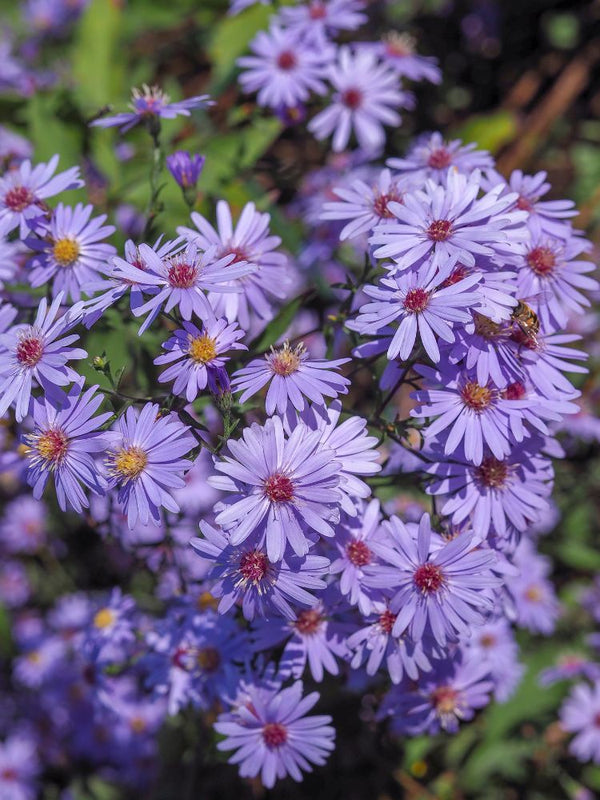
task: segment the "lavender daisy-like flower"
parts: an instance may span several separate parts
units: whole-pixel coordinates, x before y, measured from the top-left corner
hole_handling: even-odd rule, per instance
[[[213,227],[203,216],[196,212],[191,213],[191,217],[196,229],[181,226],[177,229],[178,233],[197,245],[202,252],[215,247],[218,258],[231,257],[224,275],[238,291],[229,293],[209,292],[208,298],[215,311],[216,316],[225,316],[230,323],[237,320],[246,331],[251,325],[251,310],[264,320],[271,317],[270,296],[281,300],[285,297],[289,276],[285,268],[288,262],[285,255],[275,251],[281,243],[280,237],[269,235],[270,214],[258,212],[253,203],[245,204],[235,227],[228,202],[220,200],[216,208],[217,228]],[[240,277],[236,277],[234,268],[245,263],[254,268]]]
[[[63,296],[59,294],[48,309],[47,299],[43,298],[40,302],[33,325],[18,324],[0,336],[0,418],[14,402],[17,421],[21,421],[28,414],[32,388],[38,384],[51,402],[58,403],[64,398],[64,394],[58,387],[69,385],[79,377],[75,371],[67,365],[68,361],[85,358],[87,354],[83,349],[70,347],[80,337],[76,334],[64,335],[78,323],[81,317],[81,305],[74,306],[57,319]]]
[[[400,686],[392,690],[384,702],[380,714],[382,718],[389,715],[392,717],[392,728],[395,732],[412,735],[429,734],[434,735],[442,730],[452,733],[457,733],[460,722],[472,719],[476,711],[489,703],[494,684],[490,677],[490,668],[487,663],[463,657],[460,650],[453,660],[436,662],[436,669],[422,677],[416,686]]]
[[[437,59],[433,57],[423,56],[416,52],[416,39],[409,34],[392,31],[383,36],[380,42],[368,42],[360,43],[360,47],[371,50],[377,54],[384,62],[394,69],[399,76],[414,81],[426,80],[435,84],[441,83],[441,72],[437,64]]]
[[[514,617],[517,625],[535,633],[549,635],[553,632],[561,610],[552,582],[547,577],[550,571],[548,560],[540,556],[528,539],[523,538],[516,549],[513,558],[516,567],[520,570],[520,574],[508,577],[506,585],[508,593],[514,604]]]
[[[111,225],[105,226],[106,214],[89,220],[94,206],[78,204],[74,209],[60,203],[53,213],[50,223],[41,238],[28,238],[25,243],[37,254],[30,260],[28,278],[33,287],[41,286],[53,279],[52,290],[54,296],[61,292],[76,302],[80,299],[82,286],[97,277],[99,267],[117,253],[112,245],[101,242],[115,231],[115,227]]]
[[[566,325],[569,314],[583,314],[586,307],[590,307],[590,301],[580,290],[594,291],[599,288],[598,282],[586,274],[594,271],[597,267],[593,262],[579,258],[583,253],[587,253],[591,248],[591,243],[580,237],[574,236],[567,227],[565,233],[569,232],[569,237],[560,239],[543,234],[539,236],[533,235],[519,266],[517,281],[518,289],[518,297],[525,297],[532,309],[536,311],[546,332],[551,332]]]
[[[19,227],[20,238],[24,239],[29,231],[29,222],[45,213],[46,209],[45,200],[63,191],[83,187],[83,182],[79,176],[79,167],[74,167],[54,176],[59,159],[59,155],[54,155],[47,164],[38,164],[34,168],[29,160],[23,161],[17,169],[7,171],[0,179],[0,230],[5,234]]]
[[[438,131],[430,134],[425,134],[417,139],[415,143],[404,158],[388,158],[387,165],[392,169],[409,175],[417,180],[431,179],[438,183],[442,183],[451,169],[455,169],[462,173],[469,174],[476,170],[487,170],[493,166],[493,160],[489,153],[485,151],[477,150],[477,145],[473,143],[465,145],[459,140],[446,141]]]
[[[334,536],[333,523],[338,522],[341,497],[339,487],[339,465],[329,449],[320,446],[321,434],[300,423],[287,438],[280,417],[272,417],[262,426],[254,424],[244,430],[241,440],[228,440],[229,455],[215,462],[216,470],[225,474],[210,478],[209,483],[222,491],[235,492],[234,498],[216,516],[216,522],[231,530],[231,544],[238,545],[245,541],[263,525],[268,557],[272,561],[279,561],[284,555],[287,543],[298,556],[306,554],[311,546],[307,537],[308,531],[327,536]]]
[[[303,342],[292,348],[287,340],[280,349],[271,348],[271,352],[265,355],[264,359],[254,359],[247,366],[236,371],[232,377],[233,390],[242,392],[240,402],[244,402],[270,383],[265,402],[266,411],[270,416],[276,412],[283,415],[291,405],[300,412],[305,408],[304,396],[319,406],[325,405],[325,397],[336,397],[347,392],[350,380],[333,372],[350,359],[325,360],[327,359],[310,359]]]
[[[282,7],[279,16],[284,26],[298,34],[310,34],[316,39],[322,38],[324,34],[331,35],[343,30],[355,30],[367,21],[367,17],[363,12],[365,5],[365,0],[307,0],[309,1],[292,7]]]
[[[191,109],[206,107],[212,104],[208,95],[195,96],[175,103],[171,103],[168,96],[159,87],[143,84],[141,89],[136,88],[132,89],[131,111],[94,120],[90,125],[100,127],[119,127],[121,133],[125,133],[141,122],[146,122],[152,126],[158,124],[160,119],[172,119],[180,115],[190,116]]]
[[[191,545],[200,556],[215,563],[207,579],[214,582],[211,587],[211,594],[219,600],[218,611],[225,614],[237,603],[241,604],[242,612],[247,620],[277,616],[294,619],[295,612],[292,606],[311,607],[316,601],[312,591],[325,589],[325,578],[328,572],[329,560],[321,556],[310,555],[300,558],[290,555],[276,564],[270,561],[264,548],[250,545],[233,546],[230,542],[230,536],[203,521],[199,524],[204,537],[191,539]]]
[[[277,780],[289,775],[296,781],[302,781],[302,771],[311,771],[311,764],[322,765],[334,747],[335,730],[330,726],[331,716],[305,716],[319,700],[319,693],[313,692],[303,698],[303,683],[299,680],[290,687],[282,690],[253,690],[252,686],[247,686],[242,702],[236,704],[230,712],[219,715],[214,727],[217,732],[227,738],[217,744],[218,750],[234,750],[238,751],[228,760],[238,765],[241,777],[256,777],[260,772],[261,782],[270,789]]]
[[[592,686],[586,683],[582,683],[575,686],[561,708],[560,713],[560,719],[562,727],[569,732],[576,734],[570,744],[569,749],[580,761],[586,762],[590,760],[600,764],[600,681],[596,681]]]
[[[333,189],[333,193],[338,197],[339,201],[325,203],[320,218],[324,220],[349,220],[340,233],[340,240],[357,238],[362,234],[371,232],[375,226],[394,217],[387,207],[389,202],[401,202],[408,183],[394,179],[390,171],[386,169],[381,171],[375,183],[371,185],[360,179],[356,179],[348,186],[338,186]]]
[[[311,93],[324,94],[327,88],[323,80],[327,66],[335,56],[335,46],[325,42],[319,47],[312,46],[296,32],[273,25],[268,32],[260,31],[249,45],[255,55],[239,58],[237,64],[244,69],[240,76],[240,82],[244,91],[248,93],[258,92],[258,104],[276,109],[282,107],[295,107],[308,100]]]
[[[143,333],[164,307],[166,313],[177,307],[184,320],[190,320],[194,312],[201,320],[214,315],[205,293],[208,290],[222,292],[240,291],[237,287],[228,285],[228,281],[245,276],[254,270],[253,266],[245,262],[233,264],[233,254],[217,259],[215,247],[200,255],[196,244],[190,242],[183,250],[179,249],[177,243],[173,243],[175,252],[162,257],[153,249],[144,243],[139,246],[139,252],[147,271],[119,259],[114,263],[113,276],[143,285],[144,289],[151,288],[156,292],[144,304],[133,309],[134,316],[148,315],[138,333]]]
[[[453,453],[451,462],[445,459],[427,466],[426,471],[436,479],[427,489],[428,494],[444,496],[445,501],[440,510],[441,514],[451,517],[452,524],[458,526],[468,519],[473,530],[485,537],[491,529],[502,538],[508,535],[509,525],[522,532],[539,519],[549,506],[548,499],[552,491],[553,473],[552,462],[540,455],[535,447],[513,446],[506,459],[499,459],[490,454],[485,455],[480,465],[476,466],[458,452]]]
[[[190,322],[183,322],[183,329],[176,330],[171,338],[162,345],[167,352],[155,359],[154,364],[172,364],[159,375],[159,383],[174,381],[173,392],[178,395],[185,396],[188,402],[193,402],[201,391],[205,390],[209,382],[209,373],[223,368],[228,359],[225,353],[231,350],[248,349],[238,341],[244,336],[244,332],[238,328],[236,323],[228,324],[225,319],[208,318],[201,329]]]
[[[96,493],[101,493],[106,485],[91,454],[103,451],[106,447],[106,435],[98,429],[113,415],[110,411],[94,417],[103,400],[103,396],[95,393],[98,386],[93,386],[81,395],[82,382],[78,382],[72,387],[67,396],[65,404],[58,410],[47,400],[33,402],[32,413],[35,427],[33,433],[26,435],[28,468],[27,480],[33,488],[33,498],[40,499],[48,479],[53,478],[60,508],[65,512],[69,506],[79,513],[89,504],[82,488],[82,484]]]
[[[353,52],[347,45],[339,48],[338,61],[328,68],[328,77],[335,90],[331,105],[312,119],[307,128],[319,139],[324,139],[333,134],[332,145],[334,151],[339,152],[347,146],[353,130],[361,148],[369,152],[379,151],[385,141],[384,125],[398,126],[402,120],[397,109],[406,105],[407,97],[401,90],[398,76],[393,70],[378,61],[375,55],[363,50]]]
[[[509,454],[512,435],[511,417],[522,417],[522,409],[528,405],[526,400],[507,400],[493,384],[480,385],[474,377],[457,369],[449,369],[443,372],[437,372],[427,367],[418,365],[416,370],[426,378],[426,389],[412,393],[418,404],[411,412],[411,416],[419,418],[438,417],[429,423],[425,431],[425,438],[430,439],[449,429],[445,439],[444,452],[450,456],[464,441],[464,453],[467,459],[476,465],[482,464],[485,443],[496,458],[502,460]]]
[[[37,779],[41,769],[34,740],[28,735],[15,733],[4,740],[0,745],[0,796],[9,800],[34,800],[38,793],[38,784]]]
[[[406,634],[397,637],[392,633],[397,617],[390,609],[388,603],[379,599],[373,603],[365,625],[347,638],[347,646],[353,653],[351,664],[355,670],[366,661],[366,673],[372,676],[378,672],[384,662],[393,684],[398,684],[405,675],[412,680],[418,680],[420,673],[430,671],[431,663],[424,651],[422,641],[413,642]]]
[[[205,161],[205,157],[198,154],[191,155],[188,151],[178,151],[166,157],[166,165],[178,185],[184,189],[195,187],[202,171]]]
[[[501,255],[505,261],[510,253],[515,254],[523,251],[523,244],[527,236],[525,227],[520,224],[524,218],[523,212],[510,210],[516,199],[515,194],[502,195],[502,187],[496,187],[480,197],[480,174],[477,170],[467,176],[451,169],[441,185],[428,180],[423,190],[406,194],[402,203],[389,203],[389,209],[398,221],[390,221],[375,230],[369,242],[376,246],[374,256],[379,259],[392,258],[400,271],[409,268],[431,254],[435,266],[445,267],[459,262],[468,267],[475,265],[475,257]]]
[[[191,462],[183,458],[194,448],[196,443],[188,428],[180,423],[173,414],[162,418],[158,404],[147,403],[139,413],[130,407],[118,421],[111,437],[111,448],[108,453],[107,466],[110,487],[118,490],[118,501],[123,505],[130,529],[136,524],[138,518],[146,525],[151,518],[156,524],[160,524],[160,507],[175,513],[180,509],[172,494],[173,490],[184,487],[183,473],[191,466]]]
[[[391,360],[398,358],[404,362],[411,356],[418,334],[427,355],[435,362],[441,360],[437,337],[449,343],[456,341],[453,328],[456,323],[466,323],[471,321],[471,308],[479,303],[479,294],[471,290],[479,284],[480,276],[475,274],[445,286],[446,273],[438,273],[432,277],[412,272],[381,279],[379,286],[365,286],[363,290],[372,300],[361,307],[357,319],[347,326],[362,333],[377,333],[388,324],[397,321],[398,325],[387,350],[387,357]]]
[[[442,646],[464,634],[474,625],[483,624],[486,615],[493,607],[493,593],[488,592],[499,585],[500,581],[492,572],[497,557],[493,550],[475,549],[477,542],[471,534],[463,533],[441,547],[432,540],[429,514],[421,516],[416,540],[398,517],[392,516],[387,524],[394,543],[390,545],[374,543],[373,548],[383,562],[392,566],[377,566],[369,569],[368,583],[377,588],[389,588],[395,590],[389,609],[397,615],[392,630],[393,636],[400,636],[407,630],[413,641],[420,641],[425,633],[430,634]]]

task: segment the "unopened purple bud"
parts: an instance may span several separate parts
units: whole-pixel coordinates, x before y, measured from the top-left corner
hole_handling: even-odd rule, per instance
[[[195,186],[203,169],[205,157],[197,154],[192,156],[188,151],[177,151],[166,158],[166,163],[169,170],[179,185],[184,189]]]

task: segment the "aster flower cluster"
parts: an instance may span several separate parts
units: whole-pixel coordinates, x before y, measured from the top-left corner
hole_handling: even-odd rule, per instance
[[[330,675],[349,691],[370,695],[369,718],[399,737],[455,733],[489,703],[509,700],[523,676],[515,628],[549,636],[563,612],[552,583],[552,562],[537,550],[538,537],[553,527],[553,459],[564,456],[557,432],[578,409],[579,391],[568,376],[586,371],[568,321],[586,310],[598,285],[591,276],[590,244],[572,224],[573,203],[543,199],[550,189],[545,174],[500,176],[490,154],[436,132],[416,138],[405,153],[376,164],[387,134],[412,102],[401,82],[441,80],[434,60],[416,55],[412,38],[392,32],[379,42],[346,41],[367,19],[363,0],[311,0],[281,7],[239,60],[241,87],[286,120],[301,120],[309,103],[328,97],[307,128],[334,151],[326,165],[311,172],[286,212],[303,222],[308,240],[296,260],[283,248],[281,213],[270,215],[256,193],[197,203],[196,186],[211,158],[176,150],[165,162],[191,213],[160,234],[159,170],[164,153],[162,123],[213,105],[205,94],[174,103],[156,86],[133,90],[131,111],[94,118],[92,127],[145,132],[155,153],[148,214],[136,232],[81,201],[69,206],[69,191],[85,186],[77,166],[58,171],[59,156],[36,165],[26,147],[0,177],[0,474],[10,498],[0,518],[0,601],[10,610],[14,653],[12,675],[18,701],[9,703],[0,685],[0,797],[35,798],[40,772],[80,763],[142,795],[155,780],[159,730],[193,715],[242,776],[268,787],[323,766],[336,746],[335,720],[319,690]],[[581,677],[560,714],[576,757],[600,762],[600,666],[576,654],[541,675],[542,684]],[[62,559],[94,537],[93,566],[100,551],[122,579],[115,587],[77,592]],[[34,612],[32,600],[45,580],[40,565],[65,589]],[[113,373],[111,349],[124,349],[128,363]],[[60,536],[60,527],[79,525],[77,546]],[[99,354],[98,339],[115,330],[107,350]],[[597,597],[592,591],[582,604],[597,614]],[[251,4],[240,0],[231,4],[232,15]]]

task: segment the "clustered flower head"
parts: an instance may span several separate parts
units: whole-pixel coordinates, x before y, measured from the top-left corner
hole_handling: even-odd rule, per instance
[[[0,521],[0,601],[15,613],[13,681],[33,709],[33,725],[20,727],[12,705],[0,725],[0,796],[34,798],[42,756],[56,768],[66,759],[118,773],[138,793],[150,785],[159,731],[166,718],[184,712],[205,713],[241,777],[258,778],[267,788],[323,765],[335,747],[335,718],[314,712],[325,675],[373,697],[372,717],[401,737],[455,731],[490,702],[509,699],[523,674],[514,627],[549,635],[562,611],[551,582],[551,563],[536,550],[536,531],[550,525],[558,427],[579,409],[570,374],[586,372],[576,335],[563,331],[571,317],[583,314],[596,288],[588,240],[573,226],[571,202],[541,200],[549,189],[545,174],[500,176],[490,154],[436,132],[417,138],[404,153],[377,164],[388,134],[414,102],[402,82],[441,79],[434,59],[417,55],[414,39],[392,31],[377,43],[357,40],[369,4],[360,0],[310,0],[282,7],[239,60],[241,88],[279,116],[302,118],[304,105],[318,108],[307,129],[334,151],[326,166],[312,171],[287,212],[303,224],[307,242],[296,260],[282,249],[281,224],[257,202],[206,201],[174,230],[155,237],[150,220],[119,249],[111,240],[117,229],[90,204],[69,206],[63,193],[82,186],[77,167],[55,175],[59,156],[35,167],[27,157],[0,176],[0,469],[17,488]],[[18,616],[36,590],[22,562],[48,545],[56,503],[67,521],[71,512],[152,587],[152,603],[136,603],[135,588],[64,593],[36,617]],[[600,761],[600,667],[580,656],[543,675],[545,682],[582,676],[560,714],[577,758]],[[155,146],[160,144],[161,122],[210,105],[207,95],[172,103],[158,87],[134,89],[131,111],[94,120],[96,128],[145,126]],[[205,158],[179,150],[166,159],[192,210]],[[112,353],[96,353],[98,337],[115,326],[129,361],[118,373],[111,368]],[[403,508],[400,487],[408,472],[422,495]],[[389,409],[401,393],[407,412],[401,421]],[[388,481],[397,494],[378,496],[377,487]],[[236,0],[230,13],[244,12],[247,0]],[[325,310],[311,301],[321,288]],[[356,376],[368,369],[368,390]],[[597,613],[597,595],[583,602]]]

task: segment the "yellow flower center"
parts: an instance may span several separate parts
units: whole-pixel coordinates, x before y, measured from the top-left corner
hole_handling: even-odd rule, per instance
[[[135,733],[143,733],[147,728],[146,722],[143,718],[139,717],[133,717],[130,721],[130,726],[131,730]]]
[[[289,342],[285,342],[282,348],[277,351],[271,348],[271,353],[266,356],[272,370],[275,374],[286,377],[297,371],[300,365],[305,349],[302,342],[293,349],[290,347]]]
[[[206,334],[197,337],[191,338],[189,346],[189,355],[192,360],[197,363],[204,364],[209,362],[217,356],[217,352],[215,340]]]
[[[61,267],[67,267],[72,266],[77,259],[80,253],[80,248],[77,242],[72,239],[64,238],[55,241],[53,249],[54,258]]]
[[[136,445],[131,447],[122,449],[113,456],[114,460],[114,470],[118,476],[127,480],[132,480],[138,477],[143,471],[146,466],[148,461],[146,452]]]
[[[103,608],[96,613],[94,617],[93,623],[95,627],[101,629],[105,629],[112,625],[115,619],[114,613],[108,608]]]
[[[43,433],[29,437],[32,447],[30,454],[39,457],[53,468],[63,460],[68,450],[69,440],[65,433],[59,429],[49,429]]]

